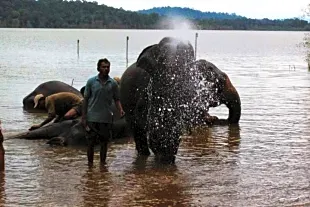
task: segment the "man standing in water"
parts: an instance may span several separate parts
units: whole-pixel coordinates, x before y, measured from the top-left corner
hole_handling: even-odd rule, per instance
[[[110,62],[105,58],[98,60],[97,67],[99,74],[91,78],[87,81],[84,93],[84,101],[82,113],[82,122],[86,130],[86,137],[88,141],[88,145],[87,154],[89,166],[93,164],[94,151],[94,147],[96,143],[96,138],[99,137],[100,147],[100,160],[101,164],[105,164],[107,153],[108,142],[111,137],[111,132],[113,120],[112,106],[112,102],[114,99],[115,104],[119,111],[122,117],[124,113],[122,106],[120,102],[119,94],[119,90],[117,82],[109,76],[110,68]]]

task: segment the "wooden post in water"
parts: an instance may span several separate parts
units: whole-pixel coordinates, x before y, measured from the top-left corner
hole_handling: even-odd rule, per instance
[[[195,59],[196,61],[197,53],[197,45],[198,33],[196,33],[195,36],[195,51],[194,56],[195,54]]]
[[[126,39],[126,68],[128,68],[128,48],[129,36],[127,36]]]
[[[79,59],[79,42],[80,42],[78,38],[77,43],[77,53]]]
[[[3,146],[3,142],[4,138],[2,133],[1,122],[0,120],[0,172],[4,171],[5,167],[5,151]]]

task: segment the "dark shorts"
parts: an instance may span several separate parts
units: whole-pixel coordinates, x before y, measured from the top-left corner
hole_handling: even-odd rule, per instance
[[[86,132],[86,137],[88,141],[92,144],[100,143],[103,142],[107,142],[111,139],[112,135],[112,124],[106,123],[88,122],[87,124],[90,129],[90,131]]]

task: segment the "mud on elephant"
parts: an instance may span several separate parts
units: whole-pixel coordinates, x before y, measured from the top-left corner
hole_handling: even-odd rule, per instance
[[[136,149],[139,155],[150,155],[149,147],[158,159],[165,161],[174,162],[179,146],[182,129],[190,124],[197,119],[197,111],[207,111],[209,107],[215,107],[220,103],[224,103],[231,108],[229,121],[234,122],[239,122],[238,107],[234,105],[235,100],[237,105],[241,103],[237,91],[233,97],[233,88],[227,76],[215,67],[210,70],[210,67],[205,67],[201,61],[195,62],[193,47],[188,41],[183,41],[175,38],[165,37],[158,43],[145,48],[138,57],[137,61],[128,68],[124,73],[121,79],[120,94],[123,107],[126,113],[126,120],[130,127],[136,144]],[[199,80],[210,81],[216,82],[215,79],[219,79],[219,83],[215,86],[220,88],[217,93],[213,93],[220,101],[216,103],[208,103],[208,96],[206,93],[206,100],[198,93],[204,86],[199,85]],[[197,99],[203,100],[197,105]]]

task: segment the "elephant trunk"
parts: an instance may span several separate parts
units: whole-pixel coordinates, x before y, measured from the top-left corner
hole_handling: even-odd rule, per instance
[[[19,139],[48,139],[59,136],[59,134],[65,133],[70,130],[73,125],[77,123],[77,121],[75,120],[67,120],[60,122],[56,123],[52,123],[50,124],[34,130],[21,133],[14,136],[14,138]]]
[[[32,131],[28,131],[26,132],[20,133],[9,138],[20,139],[26,139],[30,140],[43,139],[49,139],[54,136],[55,136],[56,133],[52,133],[50,134],[46,129],[45,131],[45,127],[43,127]]]
[[[226,105],[229,110],[229,115],[227,120],[229,124],[235,124],[239,122],[241,115],[241,101],[238,93],[234,86],[232,84],[230,80],[226,74],[225,81],[225,85],[223,93],[223,98],[222,102]]]

